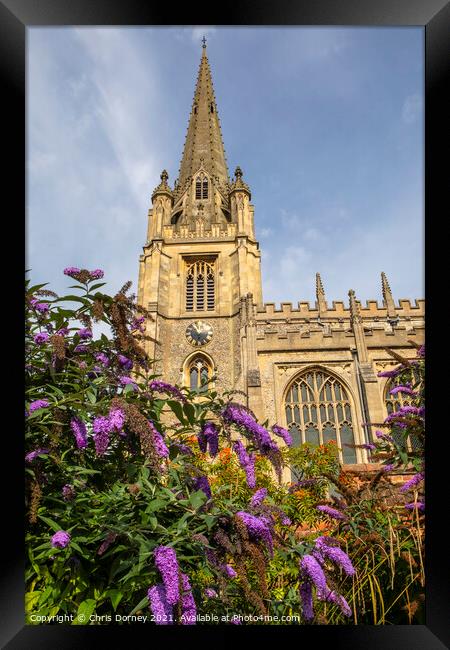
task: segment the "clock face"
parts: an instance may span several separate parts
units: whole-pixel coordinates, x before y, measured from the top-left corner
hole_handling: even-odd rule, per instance
[[[213,333],[213,329],[211,325],[202,321],[197,321],[192,323],[187,327],[186,332],[186,336],[188,340],[192,345],[199,346],[203,345],[207,343],[211,340]]]

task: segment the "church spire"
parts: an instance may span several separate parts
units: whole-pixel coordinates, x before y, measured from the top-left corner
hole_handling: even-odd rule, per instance
[[[197,80],[184,149],[181,162],[178,181],[176,185],[178,192],[184,191],[187,181],[201,167],[212,176],[216,183],[224,189],[228,182],[228,171],[221,131],[209,64],[206,52],[206,39],[202,40],[202,53]]]

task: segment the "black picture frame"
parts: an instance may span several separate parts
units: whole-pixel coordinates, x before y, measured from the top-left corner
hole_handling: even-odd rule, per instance
[[[333,626],[249,627],[149,628],[145,626],[98,626],[75,627],[63,625],[24,626],[24,536],[21,524],[23,508],[23,444],[20,434],[23,428],[23,402],[19,388],[24,384],[19,361],[23,356],[21,280],[25,263],[23,245],[25,232],[24,207],[25,145],[25,64],[26,28],[34,26],[93,25],[189,25],[197,12],[202,25],[424,26],[425,32],[426,105],[425,120],[425,242],[432,261],[447,261],[446,240],[439,236],[439,215],[449,216],[448,202],[448,105],[444,100],[444,93],[449,87],[450,4],[444,0],[314,0],[293,2],[288,0],[259,4],[250,2],[163,6],[137,0],[4,0],[0,3],[0,60],[4,117],[3,159],[5,163],[3,201],[10,200],[9,211],[4,210],[4,240],[14,253],[6,269],[8,277],[20,286],[4,295],[17,337],[4,351],[4,363],[7,368],[7,387],[13,386],[7,405],[12,424],[3,433],[8,440],[3,456],[4,477],[8,466],[11,472],[3,489],[2,510],[4,550],[0,600],[1,606],[0,643],[7,650],[30,649],[57,649],[131,645],[138,633],[148,644],[160,640],[184,643],[191,637],[205,637],[227,643],[234,638],[251,642],[263,632],[265,642],[285,643],[284,634],[297,635],[296,643],[310,639],[315,644],[332,644],[333,648],[381,648],[385,650],[439,650],[450,645],[449,612],[449,582],[444,578],[449,550],[443,526],[446,512],[439,507],[439,493],[446,492],[447,458],[445,451],[448,435],[444,427],[438,426],[439,408],[439,386],[433,372],[441,362],[438,355],[441,351],[440,336],[446,334],[438,319],[447,299],[439,286],[439,274],[430,272],[426,255],[427,324],[434,323],[433,332],[427,339],[428,388],[427,393],[427,427],[432,433],[427,440],[427,490],[426,625],[398,626]],[[11,320],[7,336],[11,336]]]

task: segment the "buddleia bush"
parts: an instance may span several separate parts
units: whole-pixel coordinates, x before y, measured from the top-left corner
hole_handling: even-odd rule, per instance
[[[26,286],[26,377],[25,432],[27,587],[26,601],[27,623],[107,624],[138,619],[151,624],[188,625],[202,623],[282,623],[281,616],[294,615],[296,623],[318,623],[324,605],[335,608],[333,622],[352,622],[356,605],[350,606],[342,593],[355,578],[355,570],[340,540],[328,534],[333,529],[326,471],[336,478],[338,467],[323,449],[290,456],[290,433],[278,425],[261,425],[242,401],[243,396],[205,391],[201,396],[160,380],[146,352],[146,321],[151,318],[130,293],[129,282],[112,297],[103,292],[103,272],[69,267],[63,272],[75,281],[70,293],[60,297],[43,285]],[[303,464],[304,495],[282,483],[282,475],[294,458],[297,469]],[[112,333],[94,335],[99,327]],[[288,576],[281,587],[277,575]]]

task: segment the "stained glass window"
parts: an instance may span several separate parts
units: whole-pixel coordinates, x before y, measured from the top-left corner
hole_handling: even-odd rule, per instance
[[[193,359],[189,361],[188,368],[189,386],[190,390],[200,393],[205,392],[208,388],[208,383],[212,376],[212,369],[209,360],[203,355],[196,355]]]
[[[356,450],[352,447],[346,447],[345,444],[354,445],[355,443],[350,399],[344,386],[338,379],[319,370],[309,370],[293,382],[287,392],[285,407],[287,424],[297,446],[302,443],[307,442],[317,445],[335,441],[339,449],[340,458],[343,463],[357,463]]]

